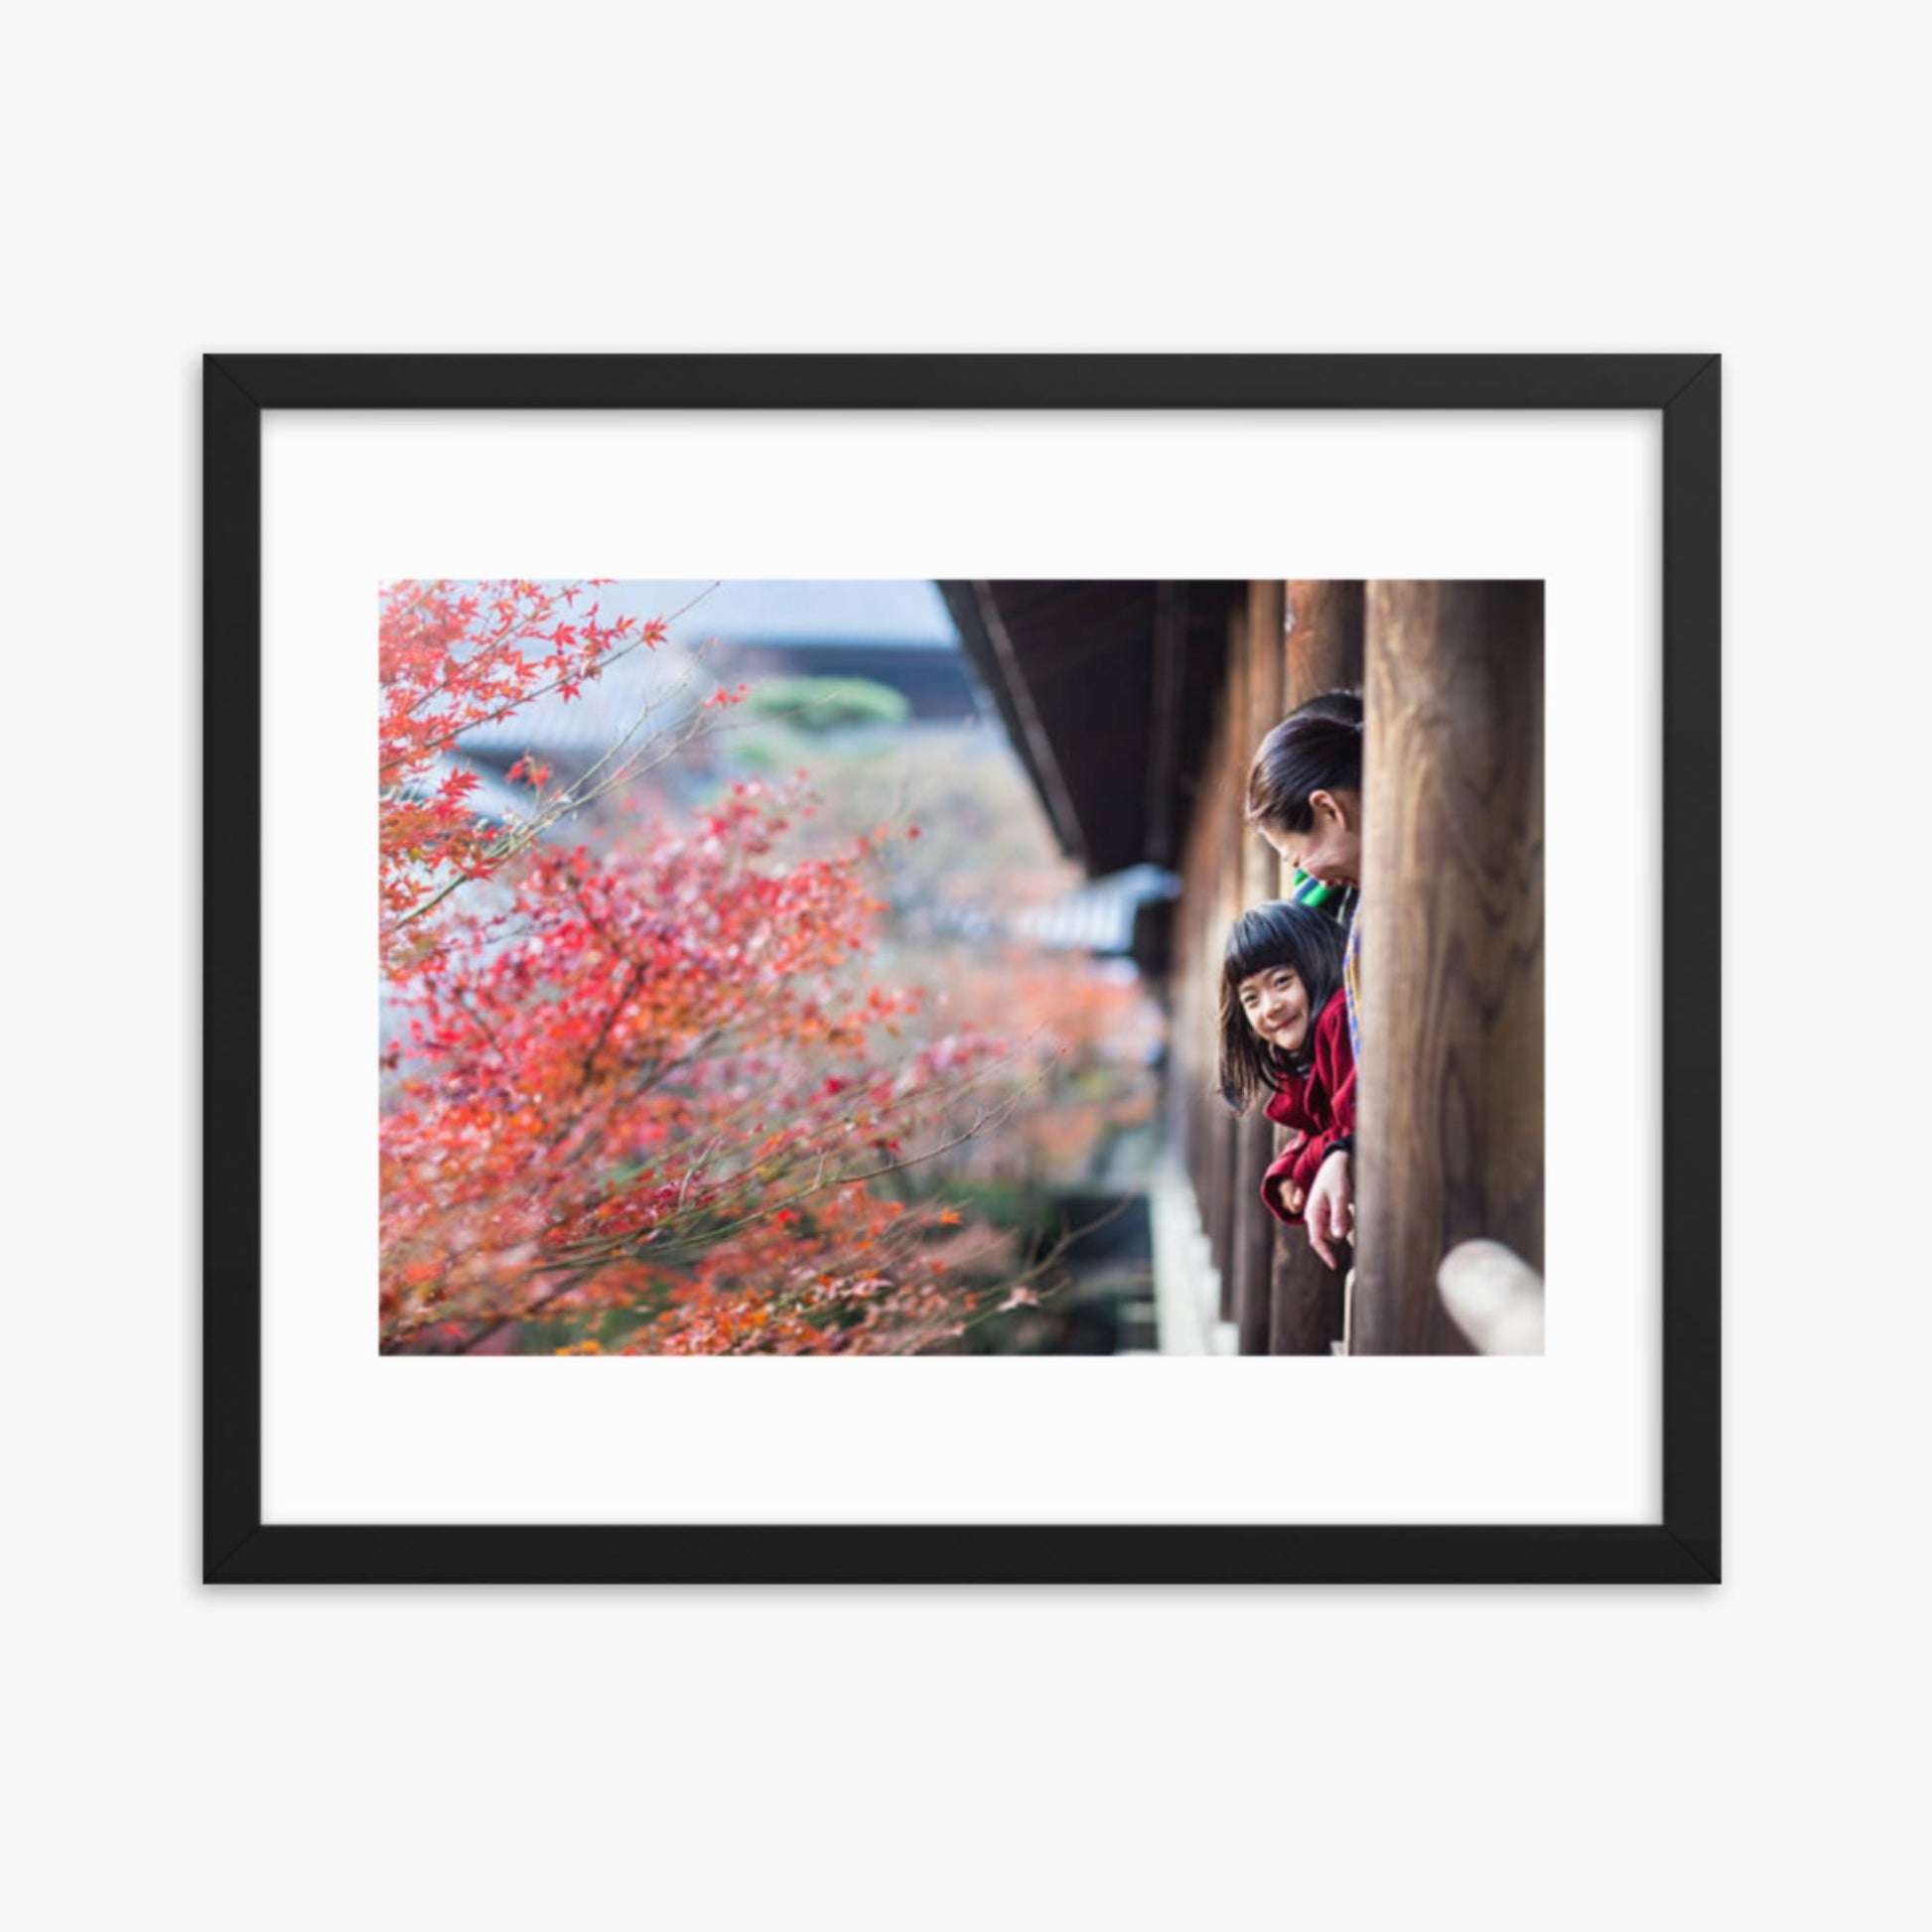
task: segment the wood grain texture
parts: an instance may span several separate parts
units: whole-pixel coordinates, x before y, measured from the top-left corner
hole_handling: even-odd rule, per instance
[[[1312,1251],[1301,1226],[1279,1227],[1271,1287],[1270,1353],[1281,1354],[1327,1355],[1343,1335],[1343,1271],[1329,1269]]]
[[[1208,975],[1217,995],[1226,936],[1241,910],[1241,830],[1237,801],[1236,771],[1242,764],[1246,672],[1246,611],[1238,607],[1229,613],[1226,630],[1226,668],[1218,726],[1213,791],[1201,804],[1211,814],[1215,911],[1209,938]],[[1223,1112],[1219,1135],[1220,1163],[1216,1180],[1214,1261],[1220,1276],[1219,1317],[1227,1322],[1237,1320],[1237,1283],[1246,1252],[1242,1196],[1244,1121]]]
[[[1322,691],[1359,687],[1362,681],[1365,587],[1359,580],[1292,580],[1286,585],[1283,605],[1285,685],[1282,716]],[[1300,1226],[1278,1230],[1272,1274],[1269,1346],[1272,1353],[1326,1355],[1343,1334],[1342,1272],[1329,1270],[1311,1250]],[[1277,893],[1292,886],[1293,870],[1275,860]]]
[[[1185,1088],[1184,1108],[1191,1124],[1187,1164],[1212,1264],[1221,1279],[1221,1318],[1232,1317],[1232,1287],[1229,1266],[1234,1123],[1217,1092],[1217,994],[1231,890],[1227,876],[1229,848],[1223,796],[1232,721],[1225,678],[1215,708],[1189,816],[1182,867],[1183,895],[1176,916],[1186,930],[1189,961],[1174,1014],[1173,1075]]]
[[[1364,673],[1365,585],[1359,580],[1291,580],[1286,587],[1286,701],[1283,714],[1324,691],[1340,688],[1360,689]]]
[[[1244,815],[1247,771],[1261,738],[1281,716],[1285,684],[1283,650],[1283,585],[1277,580],[1250,583],[1244,622],[1236,629],[1231,711],[1240,723],[1230,743],[1228,820],[1233,836],[1238,912],[1278,897],[1281,864],[1268,843],[1246,826]],[[1238,1125],[1236,1145],[1233,1311],[1241,1354],[1270,1353],[1272,1284],[1278,1224],[1260,1197],[1262,1178],[1274,1155],[1278,1131],[1257,1108]]]
[[[1436,1269],[1458,1241],[1485,1236],[1502,1241],[1538,1270],[1543,1266],[1544,1011],[1543,758],[1544,600],[1540,583],[1375,582],[1368,585],[1365,635],[1367,738],[1362,963],[1363,1053],[1357,1171],[1357,1265],[1352,1343],[1355,1353],[1447,1353],[1465,1349],[1436,1295]]]
[[[1244,696],[1244,721],[1236,758],[1234,816],[1241,829],[1244,903],[1253,905],[1280,896],[1282,863],[1264,838],[1244,825],[1247,772],[1261,741],[1286,712],[1289,686],[1287,662],[1283,646],[1287,588],[1281,581],[1257,581],[1249,585],[1246,652],[1248,680]]]

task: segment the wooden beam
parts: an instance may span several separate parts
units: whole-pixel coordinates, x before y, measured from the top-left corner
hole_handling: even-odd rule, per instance
[[[1147,860],[1168,868],[1175,865],[1175,810],[1184,683],[1184,650],[1187,620],[1185,583],[1163,580],[1156,587],[1152,744],[1147,804]]]
[[[1323,691],[1360,687],[1363,675],[1364,585],[1358,580],[1293,580],[1287,584],[1284,608],[1286,687],[1282,715]],[[1343,1335],[1342,1270],[1330,1270],[1311,1249],[1301,1227],[1281,1229],[1276,1242],[1271,1295],[1269,1347],[1276,1354],[1328,1354]],[[1292,884],[1293,869],[1280,865],[1276,891],[1286,892]]]
[[[1365,875],[1361,916],[1363,1052],[1357,1166],[1357,1278],[1351,1346],[1358,1354],[1459,1353],[1466,1348],[1436,1294],[1437,1269],[1450,1246],[1475,1236],[1501,1240],[1538,1271],[1543,1267],[1543,590],[1540,583],[1376,582],[1368,586],[1366,613]]]
[[[976,580],[969,584],[972,607],[1009,700],[1026,760],[1035,775],[1050,819],[1065,851],[1091,869],[1088,841],[1027,673],[1009,632],[990,581]]]
[[[1283,649],[1284,593],[1281,581],[1255,581],[1248,586],[1245,619],[1238,635],[1232,697],[1238,725],[1230,747],[1228,795],[1223,806],[1234,838],[1238,909],[1246,909],[1279,896],[1281,864],[1267,843],[1247,829],[1243,817],[1246,776],[1256,746],[1281,715],[1285,685]],[[1234,1247],[1233,1311],[1241,1354],[1270,1353],[1271,1303],[1277,1224],[1260,1197],[1262,1178],[1274,1153],[1279,1131],[1257,1109],[1238,1126],[1236,1171],[1237,1232]]]
[[[1176,911],[1176,925],[1184,929],[1189,966],[1177,986],[1170,1077],[1179,1083],[1189,1129],[1186,1162],[1212,1263],[1227,1295],[1231,1143],[1234,1124],[1215,1090],[1216,1013],[1221,954],[1226,932],[1225,872],[1226,829],[1219,799],[1229,725],[1224,674],[1214,706],[1184,836],[1182,863],[1183,896]],[[1217,1317],[1227,1318],[1228,1309],[1216,1309]]]
[[[1286,587],[1286,622],[1287,695],[1284,712],[1295,708],[1321,692],[1339,688],[1360,689],[1364,672],[1364,584],[1358,580],[1291,580]]]
[[[1239,607],[1228,614],[1225,631],[1225,658],[1210,781],[1197,805],[1211,816],[1210,850],[1214,872],[1213,913],[1208,936],[1207,964],[1216,990],[1226,937],[1241,908],[1240,830],[1231,795],[1231,773],[1242,753],[1246,611]],[[1236,1289],[1240,1263],[1242,1143],[1241,1122],[1215,1101],[1220,1118],[1216,1139],[1218,1156],[1212,1225],[1213,1253],[1220,1280],[1219,1316],[1224,1321],[1236,1320]]]

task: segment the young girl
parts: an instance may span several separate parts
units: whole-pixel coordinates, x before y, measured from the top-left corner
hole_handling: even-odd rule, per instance
[[[1328,887],[1352,893],[1359,888],[1361,863],[1363,707],[1359,692],[1330,691],[1306,702],[1270,732],[1258,750],[1248,776],[1246,818],[1285,861]],[[1308,1182],[1307,1214],[1311,1245],[1331,1268],[1337,1264],[1331,1244],[1352,1233],[1353,1205],[1351,1159],[1346,1143]],[[1357,900],[1349,920],[1342,974],[1351,1058],[1359,1052],[1358,979],[1360,908]]]
[[[1280,1220],[1298,1221],[1319,1174],[1334,1161],[1345,1161],[1354,1123],[1355,1067],[1341,983],[1344,938],[1335,921],[1312,907],[1277,899],[1243,912],[1230,933],[1224,956],[1220,1006],[1220,1088],[1229,1109],[1239,1114],[1264,1094],[1266,1117],[1296,1132],[1296,1138],[1263,1176],[1263,1199]]]

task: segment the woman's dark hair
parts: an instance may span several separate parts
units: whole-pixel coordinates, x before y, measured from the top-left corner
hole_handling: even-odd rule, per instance
[[[1255,1099],[1278,1090],[1286,1076],[1304,1070],[1312,1052],[1315,1022],[1341,983],[1346,938],[1340,926],[1322,911],[1277,899],[1244,911],[1231,929],[1225,949],[1219,1003],[1220,1043],[1218,1088],[1231,1111],[1243,1114]],[[1290,1057],[1254,1031],[1241,1004],[1239,989],[1249,977],[1283,966],[1294,968],[1309,999],[1309,1024],[1301,1053]]]
[[[1334,690],[1311,698],[1270,731],[1256,753],[1248,776],[1245,816],[1251,826],[1262,828],[1273,825],[1288,831],[1309,831],[1314,820],[1309,797],[1316,790],[1360,790],[1362,781],[1363,703],[1358,691]]]

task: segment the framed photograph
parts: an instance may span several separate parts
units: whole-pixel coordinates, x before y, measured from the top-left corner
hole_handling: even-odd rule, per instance
[[[1720,1531],[1720,366],[1717,356],[221,356],[205,361],[206,847],[205,1575],[208,1582],[1716,1582]]]

